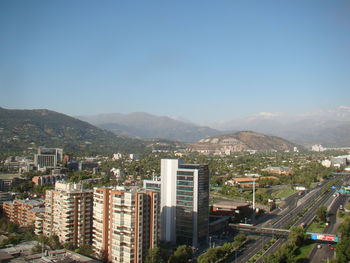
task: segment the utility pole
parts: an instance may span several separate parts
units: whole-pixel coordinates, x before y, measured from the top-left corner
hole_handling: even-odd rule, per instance
[[[255,178],[253,178],[253,208],[255,214]]]

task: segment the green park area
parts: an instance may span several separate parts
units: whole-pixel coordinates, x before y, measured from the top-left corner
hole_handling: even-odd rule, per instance
[[[1,173],[0,175],[0,179],[11,179],[16,177],[20,177],[20,175],[18,174],[9,174],[5,173],[7,174]]]
[[[297,190],[291,188],[291,187],[286,185],[285,187],[281,189],[277,189],[272,191],[271,196],[275,199],[280,199],[285,198],[297,192]]]
[[[316,244],[311,241],[308,241],[308,242],[299,248],[298,251],[299,252],[296,256],[296,262],[309,262],[309,255]]]
[[[323,233],[325,226],[326,226],[325,223],[321,222],[319,222],[313,221],[307,228],[307,232],[318,233]]]

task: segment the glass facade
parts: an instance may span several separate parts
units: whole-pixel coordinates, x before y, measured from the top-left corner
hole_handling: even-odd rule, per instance
[[[182,165],[177,172],[176,189],[176,238],[178,244],[185,244],[192,245],[197,242],[201,243],[205,243],[208,235],[209,217],[209,173],[207,165]],[[198,178],[195,178],[196,174],[198,170]],[[193,238],[197,238],[196,242]],[[188,172],[183,170],[188,169]]]

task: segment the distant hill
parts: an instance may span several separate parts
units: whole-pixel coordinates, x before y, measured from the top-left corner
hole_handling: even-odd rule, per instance
[[[250,131],[242,131],[233,134],[229,134],[220,136],[215,136],[204,139],[202,139],[195,143],[191,143],[190,146],[191,151],[195,151],[212,153],[239,152],[248,150],[267,151],[284,151],[288,150],[292,151],[297,146],[300,150],[300,146],[283,139],[279,137],[273,136],[268,136],[263,134]]]
[[[99,127],[113,132],[116,134],[146,139],[155,138],[187,142],[191,142],[210,136],[223,134],[223,132],[204,126],[200,126],[187,122],[173,119],[169,117],[152,115],[147,113],[139,112],[134,112],[136,113],[124,114],[114,113],[89,116],[78,116],[77,118],[90,123]]]
[[[103,130],[88,123],[60,113],[44,109],[32,110],[16,110],[0,108],[0,153],[9,153],[27,151],[38,146],[57,147],[62,147],[67,152],[81,152],[89,154],[94,154],[121,151],[129,151],[139,152],[145,150],[145,145],[142,141],[117,135],[109,131]]]
[[[271,135],[279,136],[291,141],[307,146],[315,144],[321,144],[327,147],[346,147],[350,146],[350,106],[341,106],[331,109],[302,114],[270,113],[266,112],[262,112],[258,114],[226,122],[217,123],[213,123],[209,126],[221,130],[251,130]]]

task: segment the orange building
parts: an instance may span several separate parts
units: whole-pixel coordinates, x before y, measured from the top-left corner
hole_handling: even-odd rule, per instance
[[[63,180],[67,177],[63,174],[55,174],[53,175],[35,176],[32,179],[32,181],[34,184],[39,186],[47,184],[55,184],[57,180],[58,181]]]
[[[243,188],[249,188],[253,187],[253,181],[255,181],[255,187],[259,187],[259,183],[256,182],[260,179],[256,178],[233,178],[233,179],[228,181],[227,184],[236,185],[237,185]]]
[[[3,203],[3,210],[4,216],[8,218],[11,222],[15,223],[21,226],[30,226],[35,224],[36,216],[44,211],[44,202],[41,200],[23,200],[17,199],[13,201],[8,201]]]
[[[94,216],[93,227],[93,244],[94,250],[98,253],[104,253],[104,256],[108,257],[109,262],[116,263],[143,263],[149,249],[157,246],[159,237],[160,203],[159,192],[148,191],[135,187],[117,187],[115,188],[94,188],[94,207],[93,212]]]

